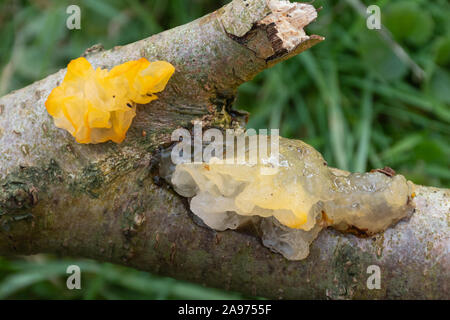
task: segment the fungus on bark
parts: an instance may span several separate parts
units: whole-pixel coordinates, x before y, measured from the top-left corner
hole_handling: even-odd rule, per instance
[[[111,71],[98,68],[94,70],[91,65],[85,58],[81,57],[71,61],[68,66],[66,75],[62,84],[52,90],[45,104],[48,112],[54,119],[55,125],[68,131],[74,136],[79,143],[99,143],[111,140],[120,144],[124,139],[133,119],[136,114],[136,104],[146,104],[158,98],[154,93],[162,91],[175,70],[170,63],[163,61],[150,62],[144,58],[134,61],[130,61],[114,67]]]
[[[309,245],[323,228],[330,226],[340,231],[371,235],[382,231],[413,212],[414,184],[401,175],[390,176],[380,172],[358,173],[339,173],[328,166],[320,153],[307,144],[299,140],[279,138],[279,156],[276,160],[272,153],[260,153],[261,142],[245,144],[245,153],[235,153],[233,160],[215,157],[201,163],[187,161],[176,166],[169,180],[178,194],[190,198],[190,210],[208,226],[216,230],[236,229],[250,221],[258,226],[264,245],[292,260],[300,260],[306,258],[309,253]],[[226,150],[226,143],[222,144],[216,143],[217,148]],[[253,155],[259,155],[256,162],[249,161]],[[258,140],[263,138],[259,135]]]

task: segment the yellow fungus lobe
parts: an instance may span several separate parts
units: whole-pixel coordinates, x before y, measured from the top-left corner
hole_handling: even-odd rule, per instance
[[[168,151],[161,153],[162,160],[159,174],[170,182],[177,193],[190,199],[189,205],[192,212],[206,225],[215,230],[246,228],[251,224],[261,237],[262,243],[273,251],[278,252],[290,260],[301,260],[309,255],[309,247],[322,229],[329,226],[344,232],[350,232],[368,236],[383,231],[400,220],[411,215],[414,210],[414,205],[409,196],[415,197],[414,184],[401,175],[387,175],[381,172],[358,173],[338,172],[328,167],[322,155],[312,147],[301,141],[279,137],[278,156],[268,156],[267,149],[261,153],[261,141],[267,141],[264,135],[253,135],[259,142],[245,144],[240,153],[237,145],[234,153],[229,151],[234,149],[227,145],[227,140],[217,143],[219,151],[230,152],[229,159],[214,157],[198,162],[191,161],[191,157],[175,165],[172,161]],[[243,136],[240,141],[250,140],[251,136]],[[250,162],[252,155],[257,155],[257,161]]]
[[[66,75],[61,85],[53,89],[45,103],[47,111],[54,119],[55,125],[70,132],[79,143],[100,143],[110,140],[120,144],[124,139],[133,119],[136,114],[136,104],[145,104],[158,98],[154,93],[163,91],[175,69],[170,63],[163,61],[150,62],[144,58],[134,61],[130,61],[117,66],[109,71],[99,68],[95,70],[86,59],[81,57],[71,61],[68,66]]]

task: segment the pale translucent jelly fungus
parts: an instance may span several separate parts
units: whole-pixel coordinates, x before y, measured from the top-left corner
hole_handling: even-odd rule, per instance
[[[249,222],[254,223],[259,229],[263,244],[291,260],[300,260],[308,257],[310,245],[323,227],[332,226],[338,230],[369,235],[382,231],[399,220],[411,214],[414,208],[412,202],[414,185],[400,175],[389,176],[381,172],[357,173],[352,174],[329,168],[320,153],[302,141],[279,138],[279,159],[275,162],[259,156],[257,164],[248,164],[235,156],[235,163],[230,164],[213,156],[207,163],[179,163],[169,178],[176,192],[185,197],[191,198],[189,209],[211,228],[220,231],[237,228]],[[277,171],[273,174],[268,174],[263,168],[273,169],[275,165]],[[246,158],[252,152],[252,148],[246,145]]]

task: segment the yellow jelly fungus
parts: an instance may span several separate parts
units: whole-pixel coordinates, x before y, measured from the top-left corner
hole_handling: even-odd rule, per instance
[[[154,93],[163,91],[175,69],[170,63],[163,61],[150,62],[144,58],[134,61],[130,61],[117,66],[110,71],[98,68],[95,70],[85,58],[81,57],[71,61],[67,68],[67,72],[61,85],[52,90],[45,104],[48,112],[54,119],[55,125],[70,132],[79,143],[100,143],[110,140],[120,144],[124,139],[133,119],[136,114],[136,104],[145,104],[158,98]]]
[[[246,146],[244,155],[233,154],[231,163],[226,159],[210,158],[207,163],[184,162],[177,164],[171,178],[171,182],[176,192],[183,196],[191,198],[190,205],[191,211],[203,220],[205,224],[216,230],[234,229],[240,224],[235,222],[241,218],[255,216],[266,218],[273,217],[282,225],[292,229],[315,232],[315,228],[321,221],[343,231],[354,228],[365,230],[366,234],[373,234],[384,230],[393,223],[406,216],[411,212],[411,204],[407,197],[414,192],[414,186],[401,175],[389,176],[379,172],[337,175],[326,165],[323,156],[313,148],[302,141],[279,138],[279,152],[278,159],[260,155],[256,164],[244,162],[253,151],[258,151],[259,143]],[[277,168],[271,175],[264,169]],[[218,144],[220,149],[226,150],[225,146]]]

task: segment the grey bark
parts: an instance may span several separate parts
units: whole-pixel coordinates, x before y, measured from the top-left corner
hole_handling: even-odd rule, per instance
[[[170,132],[179,127],[190,127],[192,120],[200,118],[209,126],[230,127],[241,125],[246,116],[231,110],[237,87],[266,68],[293,56],[323,40],[320,36],[314,36],[288,51],[281,45],[274,26],[258,23],[272,12],[264,0],[246,0],[234,0],[228,6],[190,23],[125,46],[88,55],[88,60],[96,67],[109,68],[123,62],[144,57],[150,60],[162,59],[171,62],[176,68],[176,72],[159,99],[146,106],[141,106],[123,144],[106,143],[97,145],[78,145],[68,133],[55,127],[43,104],[50,91],[62,81],[65,70],[0,98],[0,254],[7,255],[45,253],[85,257],[122,264],[148,271],[256,296],[297,299],[310,298],[379,298],[448,299],[449,267],[449,190],[418,186],[416,201],[416,211],[409,221],[402,221],[377,237],[364,239],[326,229],[313,244],[310,256],[302,261],[289,261],[263,247],[258,239],[248,235],[232,231],[218,233],[199,226],[192,221],[184,199],[178,196],[166,185],[159,183],[157,175],[158,149],[170,143]],[[381,290],[367,289],[368,265],[378,265],[381,269]]]

